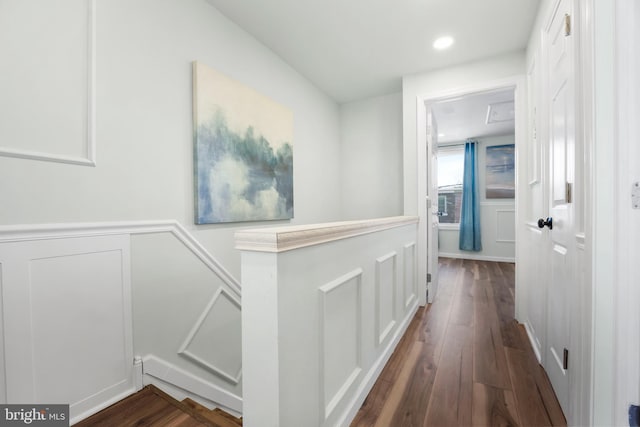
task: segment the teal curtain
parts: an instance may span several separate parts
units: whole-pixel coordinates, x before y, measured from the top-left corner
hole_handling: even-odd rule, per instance
[[[461,212],[459,242],[459,249],[467,251],[482,251],[481,237],[479,204],[477,184],[477,142],[472,140],[467,140],[465,146],[462,205]]]

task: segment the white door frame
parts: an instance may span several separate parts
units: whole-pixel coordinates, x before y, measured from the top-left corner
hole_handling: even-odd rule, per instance
[[[612,302],[615,315],[610,324],[615,326],[615,346],[609,374],[616,380],[613,386],[612,423],[616,425],[628,425],[628,404],[638,405],[640,401],[640,386],[638,380],[640,376],[640,314],[638,310],[640,290],[637,284],[639,270],[637,263],[640,252],[640,243],[637,238],[640,232],[640,211],[632,208],[630,192],[635,182],[640,181],[640,148],[637,141],[640,130],[640,124],[637,119],[640,109],[637,99],[640,92],[640,85],[637,81],[637,76],[640,71],[640,59],[637,54],[637,44],[640,39],[640,31],[637,27],[637,19],[640,14],[640,6],[636,0],[616,0],[615,5],[614,29],[615,47],[613,54],[615,67],[613,78],[615,89],[615,106],[617,110],[614,125],[615,138],[614,151],[615,173],[614,180],[616,203],[611,220],[616,224],[614,242],[615,278],[609,288],[613,295]],[[599,327],[594,344],[595,369],[602,369],[603,352],[599,343],[607,343],[606,331]],[[594,315],[596,319],[607,309],[606,303],[595,301]],[[601,289],[593,290],[601,296],[610,297]],[[595,399],[601,398],[601,392],[594,387]],[[596,420],[604,419],[599,413],[596,406]],[[597,378],[602,385],[602,375]]]
[[[426,260],[428,244],[426,227],[430,225],[430,220],[425,201],[428,194],[427,183],[428,164],[427,153],[427,112],[430,105],[437,102],[453,98],[480,93],[508,89],[514,89],[515,121],[515,140],[517,165],[516,212],[515,216],[516,224],[520,224],[521,198],[517,196],[526,181],[526,158],[527,106],[526,96],[527,96],[526,76],[518,75],[512,77],[484,82],[440,92],[427,93],[416,97],[417,177],[418,214],[419,218],[418,243],[420,259]],[[427,269],[426,262],[421,262],[419,266],[420,304],[424,305],[426,301],[426,285]],[[519,313],[518,282],[518,270],[516,270],[516,319]],[[516,263],[519,257],[518,243],[518,226],[516,226]]]
[[[438,237],[439,231],[439,217],[437,216],[439,209],[439,199],[437,189],[434,185],[434,179],[437,179],[437,165],[433,167],[434,159],[437,155],[437,142],[438,137],[437,122],[435,117],[432,111],[427,110],[427,145],[426,160],[428,172],[427,183],[426,211],[428,224],[425,224],[427,233],[427,257],[422,261],[426,261],[427,269],[427,289],[427,303],[432,303],[437,293],[438,285],[438,269],[439,241]]]
[[[582,319],[589,324],[582,332],[584,336],[585,370],[581,389],[583,425],[628,425],[627,410],[630,403],[638,404],[640,389],[637,379],[640,374],[638,335],[640,321],[637,306],[640,291],[637,286],[637,260],[640,253],[640,244],[635,237],[640,229],[639,211],[631,209],[631,183],[640,180],[637,139],[640,128],[637,118],[640,111],[637,101],[640,90],[637,80],[640,64],[637,53],[637,41],[640,37],[636,18],[640,12],[636,0],[601,1],[595,0],[580,2],[581,9],[580,20],[584,42],[581,47],[583,75],[582,80],[585,107],[583,128],[586,147],[585,158],[586,200],[586,240],[589,262],[584,268],[588,269],[590,282],[585,290],[589,310]]]

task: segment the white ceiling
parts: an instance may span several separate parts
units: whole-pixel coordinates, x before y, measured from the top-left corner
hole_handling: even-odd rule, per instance
[[[339,103],[400,91],[402,76],[454,65],[524,49],[538,9],[539,0],[206,0],[226,16],[255,37]],[[436,37],[447,34],[455,37],[455,44],[448,51],[435,51],[431,46]]]
[[[514,93],[512,89],[499,91],[475,94],[439,102],[430,106],[435,119],[439,135],[438,144],[464,141],[469,138],[480,138],[490,136],[511,134],[515,133],[512,105],[509,103],[514,101]],[[505,113],[510,113],[511,119],[487,124],[487,117],[489,105],[505,107]]]

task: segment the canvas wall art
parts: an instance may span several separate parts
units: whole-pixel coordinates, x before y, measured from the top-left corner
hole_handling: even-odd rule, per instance
[[[508,145],[490,146],[486,147],[486,174],[485,178],[486,196],[487,199],[505,199],[515,198],[515,144]]]
[[[293,115],[290,110],[248,87],[201,63],[194,62],[193,66],[195,147],[194,152],[195,182],[195,220],[197,224],[289,219],[293,217],[293,158],[292,151],[293,129]]]

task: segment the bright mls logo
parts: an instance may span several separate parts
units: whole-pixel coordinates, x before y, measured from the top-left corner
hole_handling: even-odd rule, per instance
[[[8,405],[0,405],[0,426],[23,426],[27,425],[43,427],[69,427],[69,405],[55,404],[57,405],[26,405],[10,404]]]

